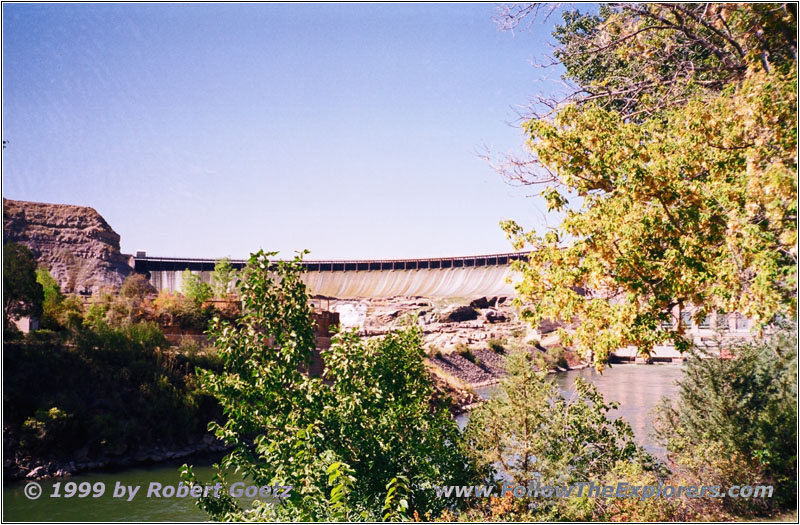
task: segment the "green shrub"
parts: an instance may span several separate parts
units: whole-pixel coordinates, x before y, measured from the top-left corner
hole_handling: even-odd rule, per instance
[[[520,338],[524,337],[525,333],[526,333],[526,329],[522,327],[516,327],[511,330],[511,336],[516,339],[520,339]]]
[[[31,342],[37,343],[56,342],[60,340],[60,335],[53,330],[49,329],[40,329],[38,330],[32,331],[25,335],[25,340]]]
[[[181,290],[186,298],[193,302],[198,306],[203,302],[212,299],[214,294],[211,285],[201,280],[201,277],[193,273],[187,269],[182,273],[182,286]]]
[[[138,345],[146,352],[152,352],[159,348],[164,348],[168,346],[167,340],[156,323],[152,322],[141,323],[133,324],[123,328],[122,332],[126,338]]]
[[[488,339],[487,345],[489,349],[496,353],[501,354],[505,353],[505,349],[506,341],[503,339],[493,339]]]
[[[783,509],[795,508],[797,492],[797,341],[796,323],[792,323],[783,327],[774,335],[729,349],[734,358],[721,359],[705,350],[695,349],[688,354],[684,374],[679,381],[678,398],[674,404],[665,400],[659,408],[655,434],[666,447],[678,470],[690,479],[713,480],[724,486],[743,483],[774,485],[775,495],[766,505]],[[728,498],[724,503],[729,509],[739,512],[765,510],[763,501]]]
[[[566,369],[569,368],[569,365],[566,358],[566,354],[565,350],[561,347],[553,347],[547,350],[547,358],[550,364],[557,367]]]
[[[462,357],[472,362],[475,362],[475,357],[471,349],[463,342],[460,342],[455,345],[455,352]]]

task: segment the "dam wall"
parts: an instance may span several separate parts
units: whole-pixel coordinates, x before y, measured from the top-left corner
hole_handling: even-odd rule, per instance
[[[345,299],[415,296],[437,298],[467,298],[479,296],[514,296],[514,284],[508,281],[513,278],[510,266],[511,261],[525,257],[524,253],[433,259],[383,260],[363,261],[303,261],[306,271],[302,277],[312,294]],[[180,291],[183,273],[187,268],[206,282],[210,282],[215,260],[207,259],[186,259],[146,257],[138,253],[134,263],[136,271],[147,275],[151,283],[157,290]],[[231,261],[232,266],[239,268],[244,267],[245,261]]]

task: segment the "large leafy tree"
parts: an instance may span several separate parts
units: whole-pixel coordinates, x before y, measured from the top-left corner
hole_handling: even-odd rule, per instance
[[[597,15],[565,14],[565,24],[555,31],[561,44],[554,57],[565,66],[567,78],[579,88],[548,115],[537,114],[524,124],[532,157],[508,175],[527,184],[545,184],[543,195],[550,210],[564,213],[563,223],[547,232],[528,231],[511,220],[502,225],[516,247],[531,246],[530,260],[516,264],[522,275],[518,300],[527,306],[525,316],[535,324],[547,318],[577,323],[576,330],[561,334],[601,368],[610,351],[633,344],[646,356],[656,344],[671,340],[681,350],[689,346],[683,324],[673,319],[675,309],[693,305],[698,319],[713,310],[737,311],[755,319],[761,328],[777,315],[796,316],[797,265],[796,13],[792,5],[605,5]]]
[[[271,252],[252,255],[240,284],[244,313],[237,323],[216,320],[210,332],[225,368],[222,373],[207,372],[199,374],[202,385],[220,402],[227,421],[210,425],[216,435],[234,448],[221,462],[222,471],[235,468],[257,485],[293,485],[292,496],[275,506],[267,505],[244,511],[234,501],[209,499],[200,502],[214,518],[321,520],[401,518],[417,511],[420,516],[433,516],[456,501],[435,498],[432,488],[446,480],[463,484],[471,480],[470,462],[462,452],[460,432],[445,406],[434,406],[432,384],[423,362],[424,352],[419,331],[414,328],[364,343],[352,332],[339,333],[330,349],[320,352],[325,366],[322,378],[309,372],[316,345],[307,290],[301,278],[300,257],[291,262],[270,263]],[[187,468],[186,479],[194,480]]]
[[[36,261],[34,255],[26,246],[16,243],[8,243],[3,246],[3,290],[4,312],[4,327],[8,328],[13,321],[24,316],[40,316],[42,312],[42,304],[44,297],[42,285],[37,282],[36,267]]]

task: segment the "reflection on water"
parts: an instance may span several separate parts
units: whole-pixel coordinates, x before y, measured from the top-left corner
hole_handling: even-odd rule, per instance
[[[605,370],[603,374],[599,374],[592,368],[570,371],[564,374],[557,374],[556,381],[565,396],[574,393],[574,382],[577,377],[581,377],[593,383],[604,397],[606,401],[617,401],[620,407],[610,413],[611,417],[623,417],[631,426],[638,442],[649,452],[662,459],[665,457],[665,449],[657,444],[651,434],[654,417],[653,411],[663,397],[672,399],[677,395],[678,389],[676,382],[683,373],[682,365],[662,364],[653,365],[619,364]]]
[[[607,401],[617,401],[620,407],[610,413],[611,417],[623,417],[631,426],[639,443],[649,452],[662,459],[665,457],[665,449],[657,444],[652,435],[653,411],[663,397],[672,398],[677,394],[678,388],[676,382],[684,372],[682,366],[666,364],[652,365],[621,364],[611,367],[607,367],[603,374],[599,374],[592,367],[553,375],[556,383],[564,396],[571,396],[575,391],[575,379],[581,377],[593,383]],[[497,384],[476,389],[476,393],[487,399],[497,394],[499,388]],[[461,414],[457,419],[461,429],[467,424],[468,414]]]

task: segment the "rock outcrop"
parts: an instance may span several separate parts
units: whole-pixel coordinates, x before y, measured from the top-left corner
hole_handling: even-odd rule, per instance
[[[129,257],[120,253],[120,237],[109,225],[97,211],[90,207],[9,200],[3,199],[3,242],[18,242],[31,249],[39,264],[47,267],[65,292],[94,293],[104,287],[119,287],[132,270],[128,262]]]

